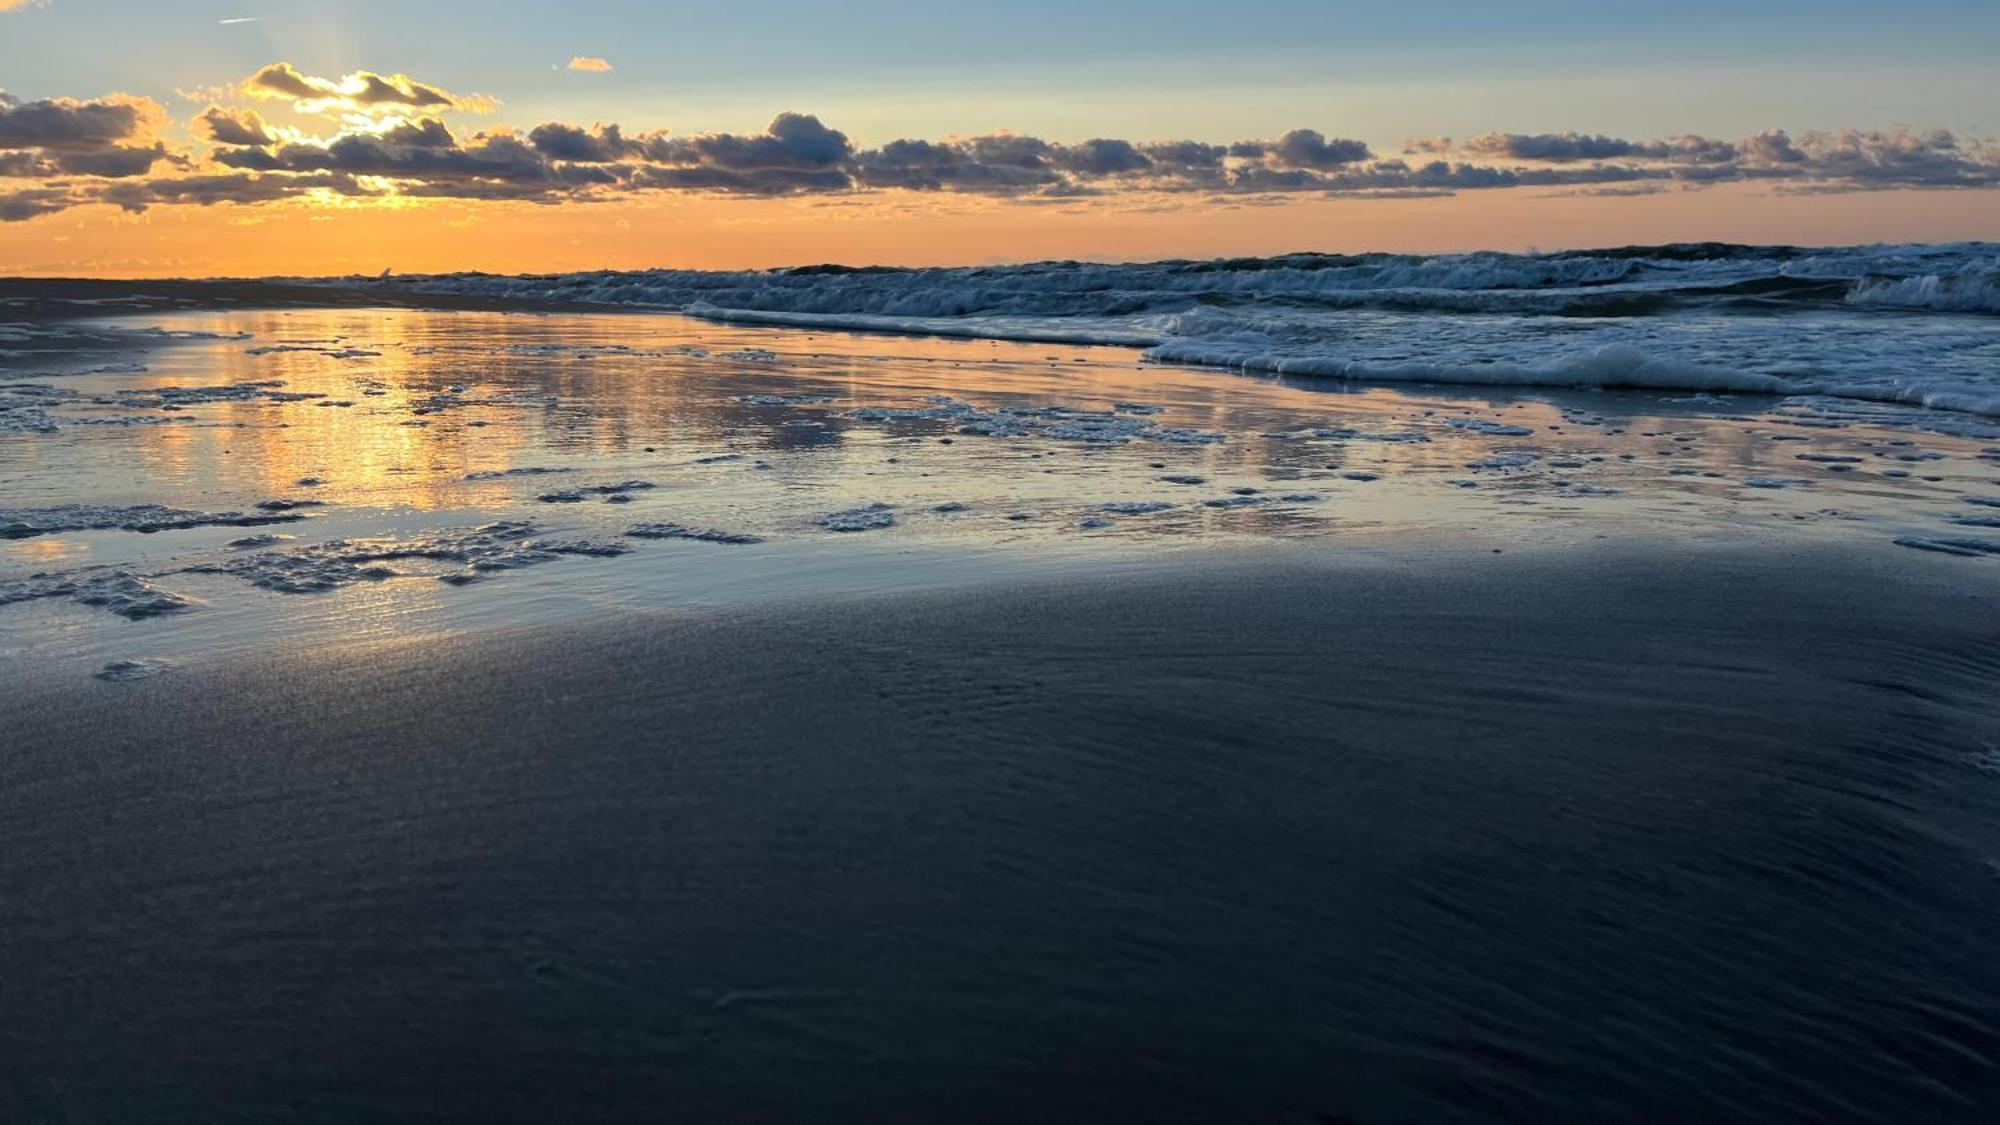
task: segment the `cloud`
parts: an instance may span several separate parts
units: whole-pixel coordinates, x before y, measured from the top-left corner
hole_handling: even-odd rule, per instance
[[[48,0],[0,0],[0,12],[16,11],[45,6]]]
[[[1336,139],[1330,141],[1315,129],[1297,129],[1287,133],[1275,141],[1243,141],[1230,146],[1229,154],[1237,157],[1260,160],[1272,168],[1298,170],[1331,170],[1371,159],[1372,153],[1368,145],[1358,140]]]
[[[96,201],[137,211],[164,205],[262,204],[304,197],[451,199],[478,202],[587,203],[657,192],[828,199],[891,192],[944,194],[1070,207],[1090,198],[1121,209],[1246,206],[1311,195],[1411,199],[1487,190],[1546,189],[1569,194],[1644,194],[1733,182],[1762,183],[1785,192],[1873,191],[1906,188],[2000,188],[2000,143],[1939,130],[1764,131],[1733,141],[1688,134],[1641,140],[1586,133],[1484,133],[1462,141],[1441,137],[1406,141],[1402,157],[1378,157],[1367,143],[1306,128],[1232,143],[1099,137],[1069,142],[1010,132],[941,138],[902,138],[865,149],[815,115],[781,112],[762,131],[673,133],[547,120],[521,132],[500,128],[467,134],[444,117],[474,101],[404,75],[359,71],[337,80],[313,77],[278,62],[250,77],[236,91],[322,113],[339,108],[343,129],[328,139],[273,125],[248,106],[208,105],[190,125],[216,145],[197,163],[161,143],[166,114],[156,103],[128,96],[22,101],[0,92],[0,217],[17,222]]]
[[[1810,158],[1797,148],[1784,130],[1769,130],[1738,141],[1738,149],[1745,159],[1754,163],[1766,165],[1795,165],[1804,163]]]
[[[1767,167],[1767,173],[1809,179],[1811,190],[1876,189],[1903,187],[1988,187],[2000,182],[2000,146],[1990,139],[1963,140],[1946,130],[1917,131],[1901,127],[1887,131],[1847,129],[1830,132],[1813,131],[1803,134],[1792,148],[1802,159],[1774,162]],[[1785,154],[1784,133],[1760,135],[1761,147]]]
[[[1593,163],[1554,179],[1572,182],[1605,182],[1614,178],[1670,180],[1688,185],[1743,180],[1795,181],[1798,189],[1818,191],[1858,191],[1891,188],[1955,188],[2000,186],[2000,151],[1991,140],[1963,139],[1947,130],[1919,131],[1901,127],[1889,130],[1809,131],[1797,137],[1775,128],[1731,142],[1692,134],[1643,141],[1584,134],[1481,134],[1454,150],[1478,156],[1528,162],[1529,166]],[[1548,182],[1548,174],[1529,172],[1528,180]]]
[[[1586,160],[1600,160],[1634,155],[1638,149],[1633,142],[1609,137],[1568,132],[1560,134],[1516,134],[1486,133],[1474,137],[1464,143],[1462,150],[1479,155],[1537,161],[1564,162]]]
[[[1481,156],[1558,163],[1635,157],[1656,160],[1670,160],[1691,163],[1725,163],[1737,156],[1737,146],[1731,143],[1690,134],[1667,139],[1640,142],[1600,135],[1580,134],[1574,131],[1557,134],[1513,134],[1489,133],[1475,136],[1464,143],[1463,151]]]
[[[332,92],[333,84],[320,79],[317,86],[291,64],[281,62],[267,65],[243,81],[240,86],[244,93],[253,97],[282,97],[305,100],[322,97]]]
[[[64,210],[76,202],[67,190],[35,188],[9,192],[0,192],[0,222],[21,222]]]
[[[1098,138],[1086,141],[1076,146],[1064,148],[1058,151],[1055,163],[1066,170],[1087,177],[1096,177],[1143,171],[1152,167],[1152,161],[1130,142],[1123,140]]]
[[[22,102],[0,92],[0,150],[33,148],[72,152],[87,152],[102,149],[145,134],[164,121],[164,110],[151,100],[119,94],[91,100],[60,98]]]
[[[561,123],[546,123],[535,127],[528,135],[530,142],[538,152],[552,159],[601,163],[613,162],[643,151],[640,144],[626,141],[618,125],[599,126],[593,131]]]
[[[292,101],[295,111],[311,114],[400,110],[422,112],[441,112],[449,110],[483,113],[497,108],[497,100],[481,95],[460,96],[402,74],[384,75],[361,69],[336,80],[306,75],[291,63],[282,61],[265,66],[238,84],[237,89],[247,97]]]
[[[577,72],[600,73],[610,72],[614,69],[612,64],[604,58],[589,56],[577,56],[571,58],[567,65],[568,70]]]
[[[11,178],[30,178],[45,177],[56,173],[54,164],[35,151],[0,151],[0,179]]]
[[[234,111],[211,105],[197,119],[206,129],[210,138],[220,144],[244,146],[263,146],[275,143],[275,139],[262,117],[252,110]]]
[[[165,111],[151,100],[119,94],[91,100],[47,99],[23,102],[0,91],[0,176],[9,179],[46,179],[64,176],[115,178],[143,175],[161,160],[180,160],[153,136],[165,122]],[[10,194],[7,215],[16,220],[61,209],[55,202],[70,195],[29,194],[18,191]]]
[[[1193,141],[1175,141],[1171,142],[1150,142],[1139,146],[1155,166],[1185,170],[1219,170],[1228,152],[1227,146]]]
[[[1016,195],[1053,186],[1062,180],[1051,158],[1054,148],[1042,139],[1009,134],[994,135],[939,141],[900,139],[856,156],[857,180],[871,188],[896,188],[921,191],[958,191],[1005,195]]]
[[[174,159],[163,144],[156,143],[151,146],[113,146],[86,152],[58,152],[51,155],[58,172],[72,175],[119,178],[146,174],[158,161]]]
[[[845,134],[827,127],[815,116],[787,112],[779,114],[762,134],[705,133],[686,137],[655,135],[644,142],[640,150],[647,160],[667,164],[700,166],[739,172],[774,171],[814,172],[840,169],[854,155],[852,146]]]
[[[431,118],[404,122],[383,133],[348,133],[324,144],[308,141],[293,142],[271,148],[243,147],[218,149],[214,157],[218,165],[254,171],[328,172],[430,182],[494,180],[521,183],[559,182],[558,168],[512,134],[480,134],[461,144],[441,121]]]
[[[234,172],[165,178],[109,185],[99,192],[96,200],[137,213],[157,204],[186,204],[206,206],[224,203],[247,204],[276,201],[314,192],[329,192],[340,195],[357,196],[371,194],[350,177],[328,174],[294,177],[276,177]]]
[[[346,131],[329,141],[297,140],[280,144],[225,145],[212,154],[215,164],[248,172],[286,174],[327,173],[392,180],[399,195],[477,199],[589,200],[611,190],[667,190],[756,195],[851,190],[852,145],[844,135],[808,115],[781,114],[759,134],[708,133],[681,138],[657,133],[628,139],[616,124],[587,129],[562,123],[544,123],[523,135],[507,132],[481,133],[461,142],[438,118],[399,119],[379,131]]]

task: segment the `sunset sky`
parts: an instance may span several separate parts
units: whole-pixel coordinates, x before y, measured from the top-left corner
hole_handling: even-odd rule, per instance
[[[1560,0],[1530,2],[1289,0],[919,3],[914,0],[546,3],[0,0],[0,273],[136,276],[784,265],[820,261],[945,264],[1057,257],[1134,258],[1367,249],[1518,249],[1702,239],[1823,243],[2000,238],[2000,5],[1987,0],[1686,2],[1643,6]]]

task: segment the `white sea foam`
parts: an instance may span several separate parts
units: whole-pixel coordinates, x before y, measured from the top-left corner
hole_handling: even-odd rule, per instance
[[[1100,510],[1112,514],[1135,515],[1156,513],[1172,509],[1177,505],[1162,501],[1112,501],[1100,505]]]
[[[895,526],[894,506],[884,503],[876,503],[865,507],[834,512],[821,516],[817,522],[825,529],[830,531],[848,533],[882,529]]]
[[[1523,468],[1530,466],[1539,458],[1537,454],[1523,452],[1513,452],[1494,455],[1465,463],[1466,468],[1478,470],[1501,470]]]
[[[552,467],[530,466],[509,469],[480,471],[466,474],[463,479],[467,481],[489,481],[521,476],[549,475],[575,471],[570,469]]]
[[[1946,273],[1926,273],[1900,277],[1871,277],[1860,279],[1845,299],[1852,305],[1954,312],[2000,313],[2000,256],[1984,260],[1973,259]]]
[[[802,269],[724,273],[665,270],[508,278],[481,274],[339,281],[407,290],[656,306],[738,323],[1139,347],[1153,360],[1304,378],[1515,386],[1624,387],[1693,392],[1823,395],[2000,416],[2000,256],[1988,245],[1958,244],[1803,250],[1779,247],[1682,246],[1541,255],[1295,255],[1266,259],[1109,264],[1067,262],[955,269]]]
[[[751,545],[763,542],[762,538],[754,535],[684,525],[676,523],[644,523],[631,526],[624,534],[630,537],[646,539],[681,539],[729,545]]]
[[[166,662],[157,660],[121,659],[108,662],[93,677],[108,682],[126,682],[150,678],[168,670],[169,666]]]
[[[543,564],[568,556],[615,556],[631,550],[621,543],[586,540],[551,540],[539,538],[540,528],[523,521],[501,521],[473,528],[447,528],[412,537],[340,540],[269,550],[188,566],[187,573],[230,575],[271,591],[292,594],[321,593],[357,583],[398,577],[402,573],[388,564],[416,560],[462,564],[465,569],[435,575],[458,585],[495,572]]]
[[[100,608],[129,619],[137,620],[181,611],[196,604],[193,600],[159,587],[148,577],[125,570],[114,569],[35,575],[28,578],[0,583],[0,606],[49,598],[67,598],[79,604]]]
[[[263,512],[247,514],[239,511],[209,512],[173,508],[161,505],[143,505],[126,507],[74,504],[43,508],[0,508],[0,539],[24,538],[67,531],[116,529],[148,533],[208,526],[252,526],[297,521],[305,517],[292,512]]]
[[[1929,537],[1911,536],[1894,539],[1897,545],[1931,552],[1963,557],[1985,557],[2000,556],[2000,540],[1963,537]]]
[[[858,421],[885,422],[925,421],[951,423],[960,434],[989,437],[1019,437],[1032,434],[1055,440],[1093,444],[1123,444],[1138,440],[1175,444],[1220,444],[1227,436],[1219,432],[1161,426],[1151,413],[1137,415],[1115,411],[1098,411],[1064,405],[986,409],[945,396],[932,396],[923,407],[863,406],[846,411],[844,416]]]

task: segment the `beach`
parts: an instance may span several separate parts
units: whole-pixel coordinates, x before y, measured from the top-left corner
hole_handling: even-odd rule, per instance
[[[1999,1094],[2000,976],[1990,943],[2000,916],[1998,427],[1984,414],[1826,393],[1686,387],[1389,384],[1162,363],[1128,345],[865,332],[479,295],[378,307],[359,289],[312,305],[309,286],[165,289],[134,283],[17,303],[0,390],[0,801],[7,1115],[32,1120],[627,1120],[1082,1120],[1981,1119]]]
[[[7,1102],[30,1118],[264,1119],[630,1119],[668,1106],[699,1120],[1543,1120],[1560,1116],[1976,1120],[1997,1094],[1996,835],[1995,586],[1950,557],[1771,547],[1429,551],[1357,560],[1294,547],[898,591],[777,598],[770,603],[228,655],[125,684],[9,674],[4,824]]]

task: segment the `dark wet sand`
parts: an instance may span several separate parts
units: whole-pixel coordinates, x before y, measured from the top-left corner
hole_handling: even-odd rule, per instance
[[[2000,1093],[2000,760],[2000,588],[1985,562],[1767,549],[1328,564],[1280,552],[1056,582],[865,598],[189,664],[153,679],[116,685],[9,673],[0,769],[0,1117],[9,1120],[952,1121],[1989,1120]]]

